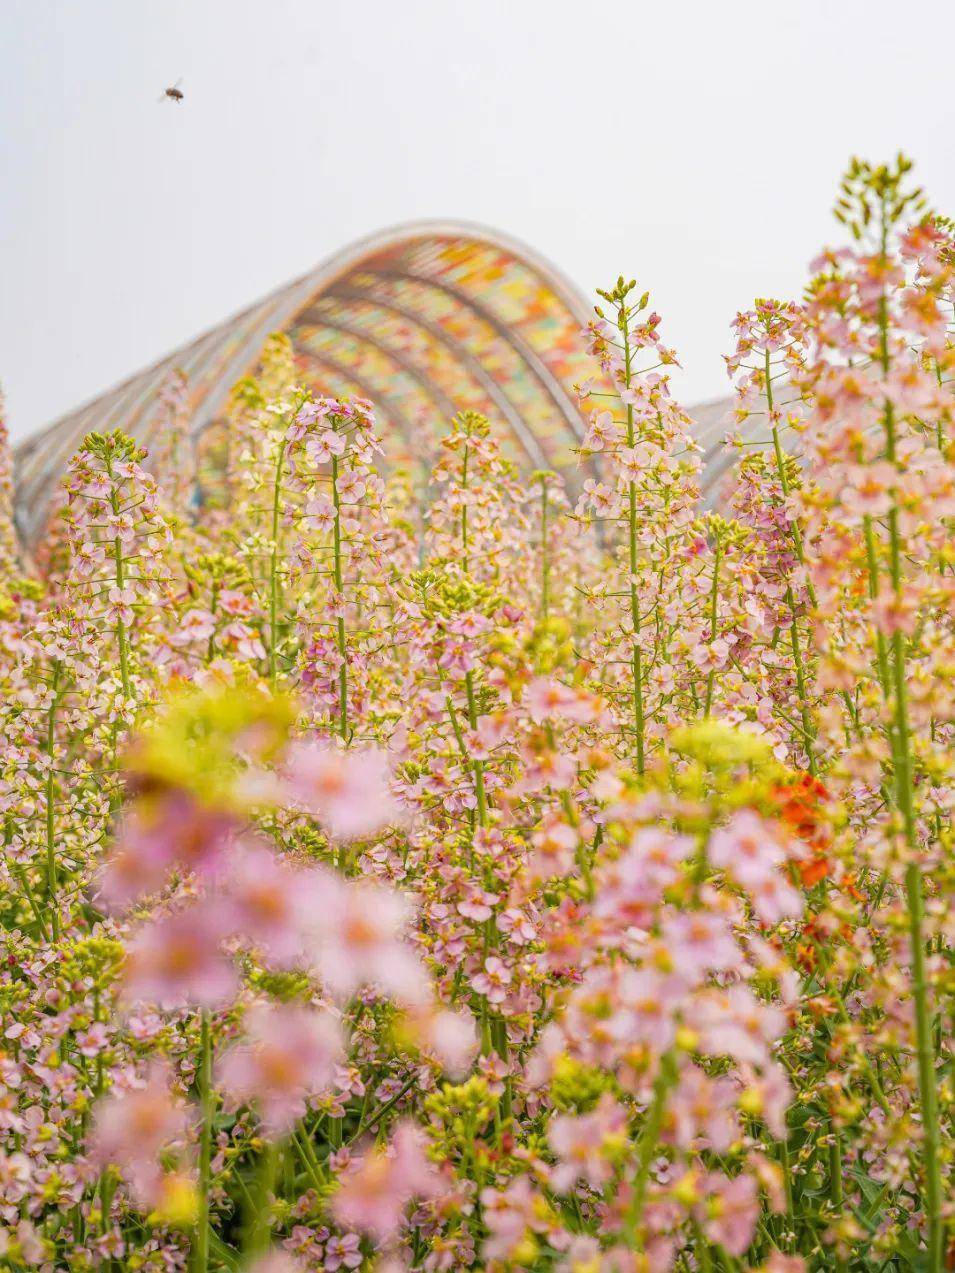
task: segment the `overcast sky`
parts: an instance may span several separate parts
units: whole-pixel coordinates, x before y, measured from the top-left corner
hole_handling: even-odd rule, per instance
[[[420,217],[466,218],[518,236],[547,256],[588,292],[624,271],[648,288],[685,365],[677,386],[686,403],[723,393],[728,322],[755,295],[797,295],[815,247],[838,236],[829,212],[839,172],[852,151],[877,160],[906,148],[937,207],[955,212],[955,4],[950,0],[790,0],[699,0],[601,0],[0,0],[0,171],[0,371],[14,437],[22,437],[368,232]],[[184,102],[156,99],[181,76]]]

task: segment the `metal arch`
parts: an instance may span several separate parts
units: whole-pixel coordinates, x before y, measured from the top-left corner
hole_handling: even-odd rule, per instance
[[[582,436],[584,423],[564,385],[519,332],[452,283],[415,273],[422,250],[440,266],[444,249],[456,246],[467,260],[481,261],[488,251],[499,253],[557,301],[559,326],[585,325],[591,309],[581,292],[547,260],[520,241],[469,221],[432,219],[394,226],[361,239],[325,259],[316,267],[178,347],[154,363],[79,406],[16,448],[16,520],[28,544],[44,524],[49,498],[78,439],[99,421],[134,429],[137,437],[153,439],[159,421],[155,400],[165,375],[186,360],[195,368],[196,380],[190,399],[190,427],[195,436],[219,418],[233,383],[254,368],[269,333],[294,328],[296,316],[359,269],[374,274],[400,273],[403,263],[413,283],[446,294],[461,311],[467,310],[485,323],[523,362],[569,429],[570,438]],[[521,435],[505,414],[517,440]]]
[[[577,439],[582,440],[585,434],[580,415],[559,382],[540,357],[514,327],[510,327],[478,301],[459,288],[442,280],[408,271],[368,267],[361,272],[381,277],[404,279],[439,291],[470,310],[491,327],[522,359],[530,369]]]
[[[459,365],[463,366],[495,404],[521,443],[522,447],[537,467],[547,467],[547,461],[536,438],[508,397],[505,390],[453,336],[438,324],[407,309],[399,303],[353,286],[333,286],[319,300],[326,296],[355,301],[394,313],[424,331],[434,340],[444,346]],[[311,322],[310,316],[316,307],[312,305],[300,321]],[[457,408],[450,403],[450,416],[454,415]]]
[[[360,343],[366,344],[378,351],[381,355],[399,367],[409,378],[413,379],[426,394],[431,397],[442,412],[446,412],[449,418],[454,415],[456,409],[452,401],[439,386],[435,385],[424,375],[422,371],[400,353],[392,350],[369,334],[338,318],[311,318],[312,310],[308,310],[298,319],[291,332],[302,326],[318,331],[323,327],[346,334]]]

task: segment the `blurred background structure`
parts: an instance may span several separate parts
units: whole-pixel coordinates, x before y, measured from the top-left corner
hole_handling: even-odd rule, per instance
[[[52,495],[68,461],[87,432],[121,429],[153,452],[166,422],[169,383],[181,373],[185,398],[182,407],[194,445],[222,420],[234,383],[254,371],[269,335],[282,331],[290,337],[301,379],[322,393],[364,397],[374,402],[385,441],[387,462],[427,471],[451,415],[468,408],[485,414],[505,430],[510,455],[526,472],[545,468],[560,471],[573,492],[584,476],[574,453],[587,427],[572,386],[596,373],[582,330],[593,314],[590,304],[560,272],[529,249],[495,232],[471,225],[425,222],[380,233],[342,250],[305,276],[281,288],[26,440],[15,452],[15,517],[22,541],[31,546],[43,531]],[[711,487],[722,467],[720,443],[727,404],[719,401],[695,412],[705,456],[704,484]]]

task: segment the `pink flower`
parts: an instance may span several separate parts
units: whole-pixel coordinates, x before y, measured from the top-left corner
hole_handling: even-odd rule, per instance
[[[803,910],[803,899],[801,894],[781,877],[777,875],[768,879],[760,885],[751,890],[753,907],[758,917],[763,923],[772,926],[787,918],[794,919],[799,917]]]
[[[613,1159],[627,1143],[627,1112],[609,1093],[605,1093],[592,1112],[584,1115],[556,1115],[549,1123],[547,1134],[549,1144],[559,1161],[551,1173],[551,1185],[559,1193],[569,1193],[580,1179],[600,1192],[613,1176]]]
[[[725,972],[738,966],[742,961],[742,953],[727,921],[721,916],[701,910],[684,912],[668,912],[662,926],[661,940],[670,952],[674,965],[685,978],[696,981],[712,972]]]
[[[331,1084],[343,1046],[340,1030],[329,1013],[288,1004],[270,1005],[259,1004],[250,1010],[245,1019],[246,1042],[235,1045],[224,1054],[219,1063],[219,1081],[224,1092],[236,1104],[255,1104],[264,1129],[271,1135],[284,1134],[304,1115],[308,1098],[315,1096]]]
[[[100,1022],[96,1022],[87,1030],[77,1036],[77,1044],[79,1052],[86,1057],[95,1057],[103,1050],[108,1041],[108,1033],[105,1025]]]
[[[707,1147],[718,1153],[725,1153],[739,1137],[740,1131],[735,1109],[738,1092],[736,1084],[728,1077],[709,1078],[696,1065],[688,1064],[680,1073],[679,1084],[670,1101],[669,1110],[673,1122],[672,1133],[674,1143],[682,1149],[687,1150],[694,1146],[698,1138],[702,1137]]]
[[[305,939],[307,958],[330,992],[341,1000],[348,1000],[362,985],[376,987],[405,1003],[424,1004],[430,999],[429,980],[422,964],[406,939],[412,916],[410,903],[397,892],[365,881],[350,882],[328,873],[322,873],[319,897],[310,920]]]
[[[474,1016],[464,1008],[458,1011],[440,1010],[429,1020],[425,1035],[426,1045],[449,1074],[453,1077],[461,1076],[467,1072],[477,1052],[479,1043]]]
[[[757,887],[773,877],[776,871],[786,860],[786,853],[766,823],[752,810],[743,810],[734,815],[727,825],[714,831],[710,838],[707,850],[709,860],[713,866],[725,870],[744,890]]]
[[[509,1261],[529,1231],[545,1227],[541,1219],[543,1198],[532,1186],[526,1175],[515,1176],[503,1191],[487,1187],[481,1191],[480,1198],[483,1210],[483,1219],[489,1235],[481,1249],[486,1261]]]
[[[252,1263],[245,1266],[246,1273],[305,1273],[305,1265],[287,1253],[278,1251],[274,1251],[255,1259]]]
[[[741,1257],[752,1241],[759,1213],[759,1192],[756,1180],[745,1172],[732,1179],[720,1173],[711,1173],[705,1177],[704,1185],[709,1195],[701,1217],[704,1230],[709,1240],[723,1246],[731,1256]]]
[[[320,533],[326,533],[332,529],[335,521],[336,514],[333,501],[324,495],[319,495],[305,502],[304,518],[311,528]]]
[[[675,1033],[675,1014],[680,1006],[687,986],[679,977],[659,972],[654,968],[626,969],[621,979],[620,992],[627,1011],[623,1013],[615,1029],[621,1043],[636,1042],[647,1043],[659,1051],[664,1051],[672,1044]]]
[[[124,995],[129,1001],[154,1003],[165,1008],[180,1006],[184,1003],[211,1008],[221,1007],[231,998],[237,988],[237,977],[232,965],[219,950],[224,931],[218,914],[207,905],[196,904],[183,911],[148,922],[138,929],[128,948],[124,976]]]
[[[344,453],[346,444],[345,436],[332,429],[328,429],[319,434],[313,434],[306,437],[305,444],[306,452],[314,463],[321,464],[326,462],[333,456],[340,456]]]
[[[537,677],[530,681],[525,691],[524,703],[530,717],[535,723],[542,723],[548,719],[560,715],[562,709],[574,703],[576,696],[574,692],[552,677]]]
[[[782,1037],[788,1027],[787,1015],[776,1007],[762,1002],[743,984],[735,984],[724,990],[711,990],[697,999],[697,1014],[692,1026],[699,1032],[701,1050],[712,1056],[729,1056],[741,1063],[764,1064],[769,1061],[769,1045]]]
[[[171,1073],[167,1065],[155,1062],[141,1086],[122,1092],[115,1089],[96,1104],[89,1144],[91,1159],[102,1168],[112,1163],[122,1171],[142,1205],[150,1206],[163,1179],[159,1159],[160,1151],[171,1143],[184,1137],[192,1120],[189,1110],[172,1092]]]
[[[396,1236],[402,1226],[406,1207],[413,1198],[432,1198],[439,1192],[439,1176],[425,1154],[423,1134],[411,1122],[403,1122],[396,1128],[388,1149],[373,1148],[361,1161],[357,1169],[342,1178],[339,1189],[332,1199],[331,1208],[338,1223],[361,1230],[381,1242],[388,1242]]]
[[[360,1238],[358,1234],[350,1233],[340,1237],[334,1236],[328,1239],[325,1247],[324,1268],[330,1273],[335,1273],[339,1268],[356,1269],[363,1263],[364,1258],[360,1249]]]
[[[695,844],[691,837],[674,835],[655,828],[639,828],[633,836],[628,849],[615,861],[608,863],[601,872],[602,878],[595,905],[597,914],[625,926],[633,924],[641,925],[647,921],[650,909],[656,905],[665,890],[680,877],[680,864],[695,851]]]
[[[113,850],[100,877],[98,899],[112,909],[121,909],[163,886],[172,870],[209,874],[220,864],[223,854],[235,832],[235,821],[229,814],[205,807],[189,794],[179,789],[140,794],[126,811],[120,824]]]
[[[475,991],[483,995],[493,1004],[500,1004],[505,1000],[513,975],[511,971],[498,956],[492,955],[485,960],[484,970],[471,978],[471,984]]]
[[[575,828],[560,818],[553,817],[547,820],[542,827],[532,834],[533,853],[528,862],[528,873],[533,880],[542,880],[557,876],[566,876],[575,869],[575,853],[579,843],[579,835]]]
[[[740,1100],[745,1099],[746,1105],[765,1122],[773,1135],[781,1139],[786,1135],[786,1113],[793,1098],[793,1091],[785,1070],[776,1061],[763,1066],[763,1072],[759,1074],[749,1065],[741,1066],[739,1080],[744,1090]]]
[[[294,799],[319,820],[331,838],[338,840],[368,838],[398,820],[401,811],[389,789],[390,772],[386,752],[373,748],[345,751],[328,744],[312,741],[294,743],[289,751],[287,768],[289,788]]]
[[[317,872],[293,869],[268,849],[259,846],[237,847],[224,882],[223,923],[228,932],[241,937],[264,953],[269,962],[284,967],[292,966],[303,957],[303,932],[321,899],[324,876]]]

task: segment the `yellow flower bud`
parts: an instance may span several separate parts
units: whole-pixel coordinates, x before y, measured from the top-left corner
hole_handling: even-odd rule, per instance
[[[694,1030],[687,1026],[681,1026],[676,1030],[675,1040],[676,1046],[682,1050],[688,1052],[692,1052],[697,1048],[699,1041],[699,1034]]]
[[[699,1194],[697,1188],[697,1173],[689,1171],[673,1186],[672,1193],[674,1199],[686,1207],[690,1207],[699,1201]]]
[[[165,1177],[162,1184],[160,1202],[149,1218],[154,1223],[161,1223],[180,1228],[187,1228],[194,1224],[198,1215],[198,1193],[194,1182],[189,1178],[178,1173],[171,1173]]]

